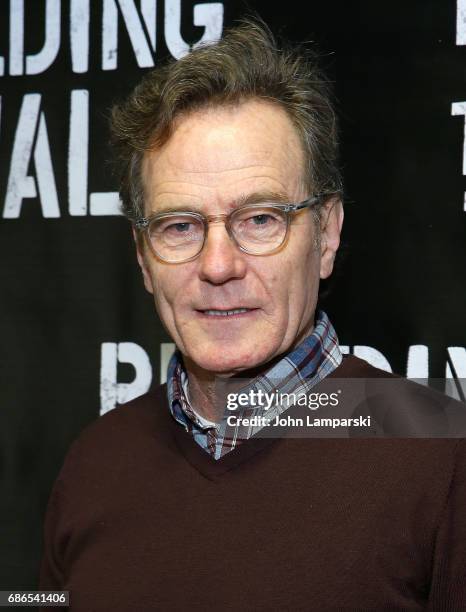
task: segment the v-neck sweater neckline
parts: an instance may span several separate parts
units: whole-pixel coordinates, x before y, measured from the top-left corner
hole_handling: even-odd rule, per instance
[[[154,393],[160,393],[162,406],[160,409],[164,411],[164,417],[168,419],[169,427],[179,450],[191,466],[210,480],[215,480],[244,463],[269,446],[282,443],[289,438],[283,437],[279,438],[254,436],[241,442],[235,449],[216,460],[200,446],[196,442],[191,434],[184,429],[172,416],[169,409],[165,384],[157,388]],[[342,363],[323,380],[330,378],[356,378],[368,375],[368,369],[373,370],[369,364],[353,356],[344,356]],[[161,401],[157,398],[157,404]]]

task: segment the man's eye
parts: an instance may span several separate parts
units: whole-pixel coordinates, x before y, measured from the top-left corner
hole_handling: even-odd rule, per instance
[[[184,233],[188,232],[191,228],[190,227],[192,224],[188,222],[180,222],[176,223],[173,223],[165,227],[164,231],[172,232],[177,233]]]
[[[268,214],[260,214],[252,217],[251,218],[252,223],[255,225],[264,225],[273,221],[274,220],[272,216]]]
[[[191,219],[181,220],[168,220],[168,219],[159,223],[157,227],[157,233],[160,234],[173,236],[177,236],[190,234],[196,231],[198,224]]]

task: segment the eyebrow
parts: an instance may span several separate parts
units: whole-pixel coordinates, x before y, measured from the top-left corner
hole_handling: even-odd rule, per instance
[[[229,203],[228,207],[230,211],[240,207],[252,204],[256,204],[265,202],[276,203],[294,203],[293,199],[288,196],[285,192],[265,190],[248,194],[243,194]],[[151,215],[163,213],[180,212],[193,212],[204,213],[201,207],[197,205],[188,206],[184,205],[173,206],[163,206],[155,211],[153,209],[150,213]]]
[[[274,191],[262,191],[246,195],[242,195],[235,201],[231,203],[231,208],[236,208],[240,206],[251,204],[255,204],[264,202],[283,203],[291,203],[293,200],[289,195],[284,192]]]

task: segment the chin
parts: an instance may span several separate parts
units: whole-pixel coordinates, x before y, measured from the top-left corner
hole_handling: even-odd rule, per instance
[[[222,348],[218,346],[210,348],[206,346],[204,350],[199,350],[195,351],[189,355],[190,359],[199,367],[206,371],[224,375],[229,374],[234,374],[241,371],[254,368],[269,361],[274,356],[272,352],[264,347],[258,352],[257,345],[253,346],[249,342],[247,347],[235,347],[232,352],[231,346]]]

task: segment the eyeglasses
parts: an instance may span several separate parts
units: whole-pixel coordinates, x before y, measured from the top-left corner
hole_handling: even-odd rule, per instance
[[[279,204],[267,202],[242,206],[227,214],[205,216],[200,213],[189,211],[182,211],[159,213],[136,220],[134,224],[138,230],[143,231],[148,244],[153,254],[161,260],[168,263],[178,263],[191,261],[201,253],[206,240],[209,223],[224,222],[229,237],[241,251],[254,255],[268,255],[278,251],[287,239],[290,223],[290,214],[320,204],[330,193],[316,195],[299,203]]]

